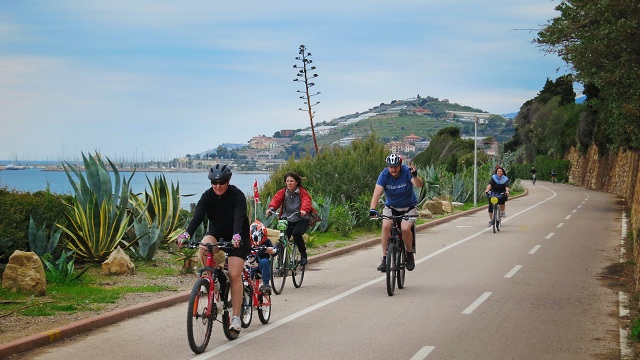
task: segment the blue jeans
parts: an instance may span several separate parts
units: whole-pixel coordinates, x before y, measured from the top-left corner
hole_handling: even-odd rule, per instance
[[[269,258],[265,258],[259,258],[259,264],[258,268],[254,269],[252,269],[252,276],[255,276],[256,271],[257,272],[261,273],[262,277],[262,281],[264,285],[270,285],[271,279],[271,262]]]

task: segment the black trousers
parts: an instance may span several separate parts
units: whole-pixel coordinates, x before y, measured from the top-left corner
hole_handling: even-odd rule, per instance
[[[295,222],[289,222],[287,228],[284,235],[288,238],[293,237],[294,242],[299,249],[302,256],[305,257],[307,256],[306,246],[303,238],[303,234],[308,230],[309,226],[307,219]]]

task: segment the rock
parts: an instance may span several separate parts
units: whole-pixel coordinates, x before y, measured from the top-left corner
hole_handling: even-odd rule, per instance
[[[106,275],[132,275],[135,271],[135,265],[131,261],[128,255],[119,247],[112,252],[107,260],[102,263],[102,273]]]
[[[431,200],[426,202],[423,206],[423,210],[427,210],[431,212],[433,214],[440,215],[444,214],[443,206],[442,205],[442,201],[431,201]]]
[[[422,218],[431,219],[433,218],[433,214],[428,210],[419,210],[418,213],[419,217]]]
[[[10,256],[7,266],[4,271],[2,281],[2,286],[10,291],[31,294],[38,296],[42,296],[46,295],[46,278],[43,265],[38,255],[33,252],[25,252],[17,250]]]

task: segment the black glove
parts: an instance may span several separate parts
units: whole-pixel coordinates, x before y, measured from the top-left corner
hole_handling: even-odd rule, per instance
[[[417,177],[417,169],[413,168],[410,173],[412,173],[410,174],[414,177]]]
[[[378,216],[378,212],[374,209],[370,209],[369,212],[369,216],[372,217]]]

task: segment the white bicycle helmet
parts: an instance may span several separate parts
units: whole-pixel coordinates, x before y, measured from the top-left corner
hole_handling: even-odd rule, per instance
[[[399,154],[393,153],[388,156],[387,155],[386,162],[387,166],[400,166],[402,163],[402,158]]]

